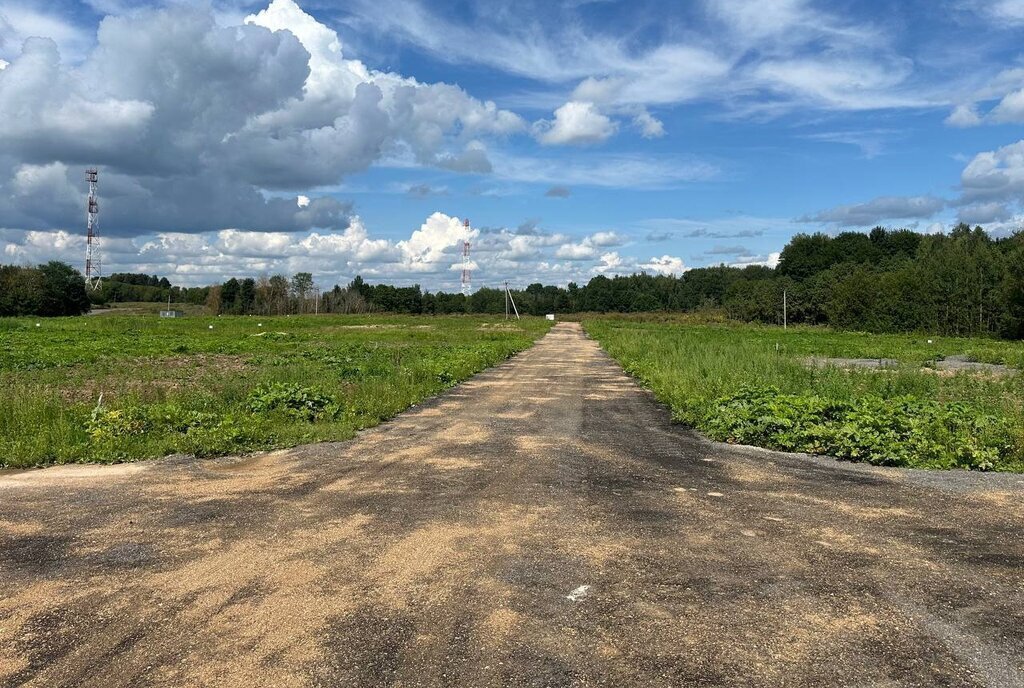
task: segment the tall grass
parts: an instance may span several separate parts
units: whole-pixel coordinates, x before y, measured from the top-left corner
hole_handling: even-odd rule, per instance
[[[543,319],[526,319],[514,327],[492,327],[495,318],[471,317],[444,318],[395,316],[198,317],[165,321],[151,315],[106,315],[84,318],[3,320],[0,332],[0,466],[17,467],[84,461],[124,461],[183,452],[208,455],[348,438],[358,429],[370,427],[527,347],[550,327]],[[319,395],[331,401],[331,413],[301,418],[284,410],[252,411],[254,390],[277,383],[299,395]]]
[[[584,321],[587,331],[628,371],[671,407],[675,418],[721,439],[749,442],[777,448],[827,452],[888,464],[1016,470],[1024,469],[1024,415],[1020,401],[1024,396],[1024,376],[996,377],[969,374],[941,375],[924,367],[943,356],[966,353],[976,359],[1017,364],[1024,362],[1022,343],[985,340],[843,333],[811,328],[788,329],[724,324],[701,325],[602,318]],[[894,370],[878,371],[810,367],[804,359],[809,356],[898,359],[903,364]],[[907,452],[918,440],[942,446]]]

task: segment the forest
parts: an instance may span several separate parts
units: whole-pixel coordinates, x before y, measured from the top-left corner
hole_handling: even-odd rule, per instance
[[[679,276],[639,274],[612,277],[596,276],[584,285],[571,283],[564,287],[536,283],[511,292],[520,311],[526,314],[597,312],[723,311],[732,319],[749,322],[827,325],[840,329],[874,332],[929,332],[946,335],[991,335],[1014,339],[1024,338],[1024,232],[1005,238],[993,238],[980,227],[960,225],[947,234],[922,234],[910,230],[877,228],[867,232],[798,234],[784,247],[776,268],[760,266],[732,267],[724,265],[692,269]],[[171,301],[206,305],[212,312],[225,314],[350,313],[380,312],[422,314],[504,313],[506,297],[501,289],[481,288],[467,297],[460,293],[430,292],[415,286],[371,285],[357,275],[349,284],[320,292],[311,273],[300,272],[290,278],[280,275],[229,279],[222,284],[195,288],[174,287],[165,277],[115,273],[88,297],[95,304],[125,301]],[[0,315],[69,315],[89,307],[66,265],[51,263],[34,268],[8,266],[0,269]],[[70,295],[63,311],[54,295],[65,287]]]

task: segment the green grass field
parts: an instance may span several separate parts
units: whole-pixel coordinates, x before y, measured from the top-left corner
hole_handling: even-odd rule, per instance
[[[180,452],[211,455],[287,446],[308,442],[344,439],[523,350],[551,325],[538,318],[510,324],[496,317],[323,316],[158,318],[155,314],[114,315],[50,319],[13,318],[0,321],[0,466],[23,467],[53,463],[126,461]]]
[[[631,374],[654,391],[680,421],[700,429],[715,439],[793,451],[827,454],[846,459],[913,467],[1024,471],[1024,375],[999,377],[974,373],[943,374],[928,368],[935,361],[950,355],[967,355],[980,362],[1002,363],[1024,370],[1024,343],[997,340],[844,333],[814,328],[782,328],[693,321],[684,317],[657,318],[592,318],[584,321],[585,329]],[[881,371],[809,367],[803,360],[810,356],[897,359],[902,364],[897,369]]]

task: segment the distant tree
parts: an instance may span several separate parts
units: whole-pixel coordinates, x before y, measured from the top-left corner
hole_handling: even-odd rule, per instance
[[[802,234],[795,235],[781,252],[778,267],[779,274],[798,280],[806,279],[827,269],[838,262],[832,248],[832,238],[822,233],[816,233],[812,235]]]
[[[238,314],[240,310],[239,306],[240,284],[237,278],[231,278],[221,285],[218,312],[228,314]]]
[[[254,278],[245,278],[239,283],[238,302],[238,312],[244,314],[251,314],[255,312],[256,284]]]
[[[86,290],[84,279],[80,273],[69,265],[58,261],[51,261],[38,267],[42,277],[40,298],[36,314],[44,316],[69,316],[80,315],[89,311],[90,303]]]
[[[38,269],[19,266],[0,266],[0,316],[14,316],[34,314],[39,312],[42,289],[42,274]]]
[[[292,277],[291,284],[292,292],[298,303],[297,309],[300,313],[306,311],[306,301],[309,295],[313,293],[314,282],[312,273],[306,272],[298,272]]]

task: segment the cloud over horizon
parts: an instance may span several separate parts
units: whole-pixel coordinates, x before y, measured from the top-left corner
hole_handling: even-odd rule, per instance
[[[106,266],[158,272],[190,282],[312,266],[328,280],[354,275],[452,288],[464,215],[483,220],[471,229],[478,278],[565,282],[634,269],[669,275],[724,259],[735,265],[768,264],[794,232],[867,228],[876,224],[947,227],[958,221],[982,224],[1001,237],[1021,228],[1024,215],[1024,143],[1015,127],[1024,122],[1024,54],[1013,33],[1024,23],[1017,1],[950,0],[949,12],[927,15],[903,3],[870,10],[815,0],[701,0],[695,3],[552,3],[512,0],[502,13],[483,0],[447,5],[415,0],[358,0],[331,8],[300,0],[268,0],[264,7],[228,2],[84,0],[13,0],[0,8],[0,248],[6,262],[81,258],[85,166],[100,167],[100,229]],[[969,54],[941,48],[967,30],[983,37]]]

